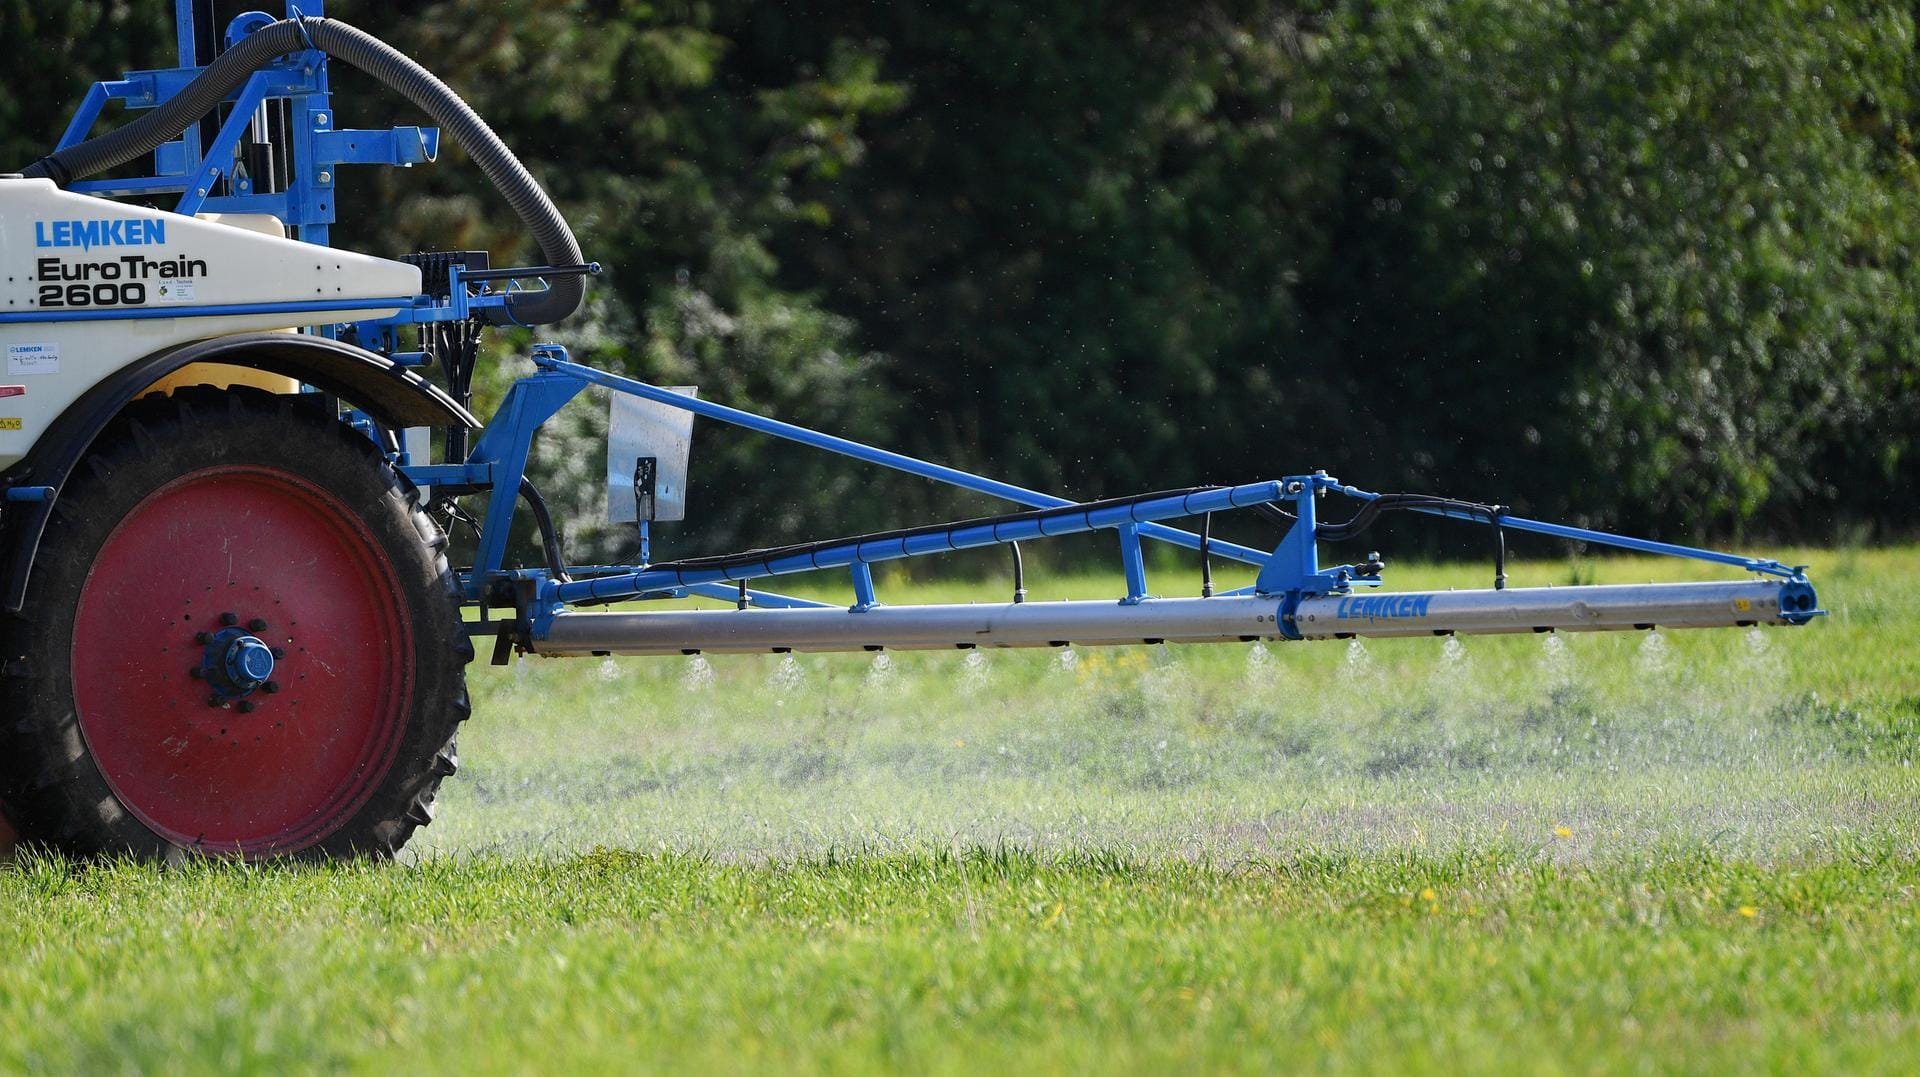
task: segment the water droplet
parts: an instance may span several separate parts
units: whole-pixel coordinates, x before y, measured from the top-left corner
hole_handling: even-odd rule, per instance
[[[1275,661],[1271,652],[1264,642],[1256,641],[1251,646],[1247,654],[1244,678],[1251,683],[1263,683],[1272,679],[1276,672]]]
[[[797,689],[804,682],[804,673],[798,661],[791,652],[783,655],[768,677],[768,687],[777,694],[783,694]]]
[[[987,655],[983,651],[977,649],[966,652],[963,659],[960,685],[966,692],[976,692],[985,687],[988,677],[990,662]]]
[[[1541,653],[1538,663],[1539,672],[1552,684],[1562,684],[1571,680],[1573,671],[1573,657],[1565,640],[1556,633],[1545,633],[1540,636],[1541,642]]]
[[[864,680],[864,686],[869,690],[883,690],[893,682],[894,666],[891,656],[882,650],[874,654]]]
[[[1635,665],[1643,675],[1664,675],[1670,672],[1672,667],[1672,657],[1670,648],[1666,639],[1662,634],[1656,630],[1648,632],[1639,645],[1635,658]]]
[[[1345,659],[1349,674],[1358,676],[1371,674],[1374,667],[1373,658],[1361,638],[1355,637],[1349,641]]]
[[[703,692],[713,685],[716,675],[715,670],[711,663],[704,655],[696,654],[689,657],[682,679],[683,690],[689,693]]]
[[[611,656],[604,658],[597,671],[597,679],[604,684],[609,684],[618,680],[620,676],[620,667]]]
[[[1433,677],[1436,683],[1448,687],[1457,686],[1466,676],[1469,666],[1469,658],[1466,646],[1457,636],[1448,636],[1442,646],[1437,659]]]
[[[1059,649],[1054,665],[1055,672],[1063,673],[1072,672],[1078,664],[1079,656],[1072,647],[1070,646]]]

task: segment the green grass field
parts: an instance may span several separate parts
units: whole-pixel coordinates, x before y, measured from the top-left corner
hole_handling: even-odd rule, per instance
[[[1110,650],[525,662],[509,670],[474,666],[477,710],[437,820],[400,864],[297,867],[77,865],[28,856],[0,872],[0,1071],[760,1069],[970,1072],[1003,1070],[1670,1071],[1920,1070],[1920,549],[1806,552],[1832,616],[1806,629]],[[1647,579],[1673,567],[1628,560],[1521,565],[1517,584]],[[1394,569],[1393,586],[1485,586],[1484,566]],[[1109,596],[1111,580],[1036,580],[1036,598]],[[952,584],[883,590],[894,601],[960,597]]]

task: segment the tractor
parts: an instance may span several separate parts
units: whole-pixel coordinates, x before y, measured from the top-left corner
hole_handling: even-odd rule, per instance
[[[439,78],[370,34],[325,16],[322,0],[214,24],[205,0],[175,0],[179,65],[93,84],[57,147],[0,181],[0,348],[0,834],[78,856],[289,858],[390,857],[432,818],[437,788],[457,769],[456,735],[471,711],[465,671],[474,657],[633,655],[1176,643],[1805,624],[1822,613],[1804,566],[1528,519],[1485,501],[1358,489],[1322,471],[1085,502],[1017,486],[594,368],[555,343],[531,347],[533,368],[485,421],[470,409],[481,338],[490,328],[551,326],[573,313],[598,269],[541,185],[479,115]],[[656,561],[649,526],[685,513],[687,445],[698,417],[1010,502],[1002,515]],[[333,248],[336,191],[349,166],[428,164],[451,136],[525,225],[539,264],[496,268],[484,251],[430,251],[392,260]],[[591,387],[610,397],[608,508],[641,539],[636,564],[573,565],[526,464],[538,428]],[[1487,530],[1496,553],[1490,589],[1382,593],[1383,559],[1323,565],[1319,546],[1356,539],[1386,512],[1410,512]],[[1734,569],[1739,578],[1628,586],[1506,587],[1506,537],[1521,532]],[[886,605],[876,593],[874,563],[996,545],[1012,551],[1013,592],[962,605]],[[1096,530],[1117,542],[1124,592],[1110,601],[1026,602],[1019,543]],[[342,64],[398,92],[433,124],[350,131],[335,124],[328,78]],[[1203,568],[1199,595],[1156,597],[1147,584],[1146,542],[1195,550]],[[824,570],[847,572],[851,601],[828,604],[751,586],[772,576]],[[1257,513],[1278,535],[1266,549],[1214,538],[1214,513]],[[540,535],[540,567],[510,565],[509,534],[522,513]],[[1252,585],[1215,592],[1209,567],[1216,557],[1256,567]],[[447,531],[457,521],[476,532],[472,563],[450,564]],[[89,138],[109,104],[139,115]]]

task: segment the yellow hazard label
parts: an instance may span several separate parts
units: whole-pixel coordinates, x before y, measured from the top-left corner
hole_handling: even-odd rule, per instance
[[[0,431],[19,431],[23,430],[23,419],[15,417],[0,417]]]
[[[1751,600],[1744,598],[1736,598],[1734,603],[1736,610],[1743,612],[1751,610]]]

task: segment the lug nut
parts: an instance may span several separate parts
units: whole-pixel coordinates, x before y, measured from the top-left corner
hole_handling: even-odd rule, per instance
[[[270,652],[276,660],[285,658],[286,654],[285,649],[278,647],[271,647]]]
[[[219,617],[220,623],[224,626],[235,626],[238,622],[238,618],[236,614],[231,612],[222,612]]]
[[[281,691],[281,686],[278,681],[268,680],[261,685],[262,690],[268,694],[276,694]]]
[[[194,640],[197,644],[205,645],[210,643],[212,639],[211,633],[201,631],[195,633]]]
[[[198,665],[189,669],[189,676],[194,679],[203,679],[205,675],[204,669]]]
[[[217,694],[212,694],[207,697],[208,706],[217,708],[223,707],[226,701],[223,697]]]
[[[247,626],[250,631],[255,632],[265,631],[268,627],[268,622],[260,618],[254,618],[248,622]]]
[[[256,708],[257,704],[250,700],[241,700],[235,705],[235,709],[240,713],[245,714],[252,713]]]

